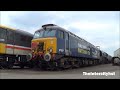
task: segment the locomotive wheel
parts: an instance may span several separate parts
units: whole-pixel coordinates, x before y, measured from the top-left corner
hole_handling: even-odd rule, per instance
[[[87,59],[85,61],[85,66],[88,66],[89,63]]]
[[[48,62],[48,68],[47,69],[52,71],[56,70],[56,67],[55,62]]]
[[[20,65],[20,68],[23,69],[24,67],[24,65]]]
[[[6,68],[10,69],[13,68],[14,64],[14,61],[13,63],[12,58],[9,58],[9,61],[6,62]]]
[[[96,64],[97,66],[97,61],[95,60],[93,60],[95,66]]]
[[[64,70],[64,69],[63,65],[59,59],[57,62],[57,67],[56,67],[58,71]]]
[[[82,60],[79,60],[79,67],[83,67],[81,66],[83,65]]]
[[[35,67],[32,65],[27,66],[30,68],[31,68]]]
[[[92,66],[93,65],[93,61],[91,60],[89,60],[89,66]]]
[[[11,63],[8,62],[6,68],[10,69],[14,67],[12,66],[15,64]]]
[[[74,64],[70,65],[70,62],[67,61],[69,60],[65,60],[64,65],[64,69],[73,68],[75,66],[73,65]],[[75,62],[71,62],[73,63]]]
[[[79,68],[80,66],[79,67],[79,62],[77,61],[75,61],[73,67],[74,68]]]
[[[35,67],[34,66],[32,61],[30,61],[27,63],[27,67],[31,68]]]

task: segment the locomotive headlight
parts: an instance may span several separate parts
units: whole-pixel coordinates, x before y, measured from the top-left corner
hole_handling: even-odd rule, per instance
[[[53,52],[53,49],[51,47],[46,50],[50,52],[49,53]]]
[[[51,47],[49,50],[50,54],[53,50]]]
[[[35,51],[36,50],[32,50],[33,54]]]

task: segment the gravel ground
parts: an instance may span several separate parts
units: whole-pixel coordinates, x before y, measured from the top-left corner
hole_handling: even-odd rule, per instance
[[[120,66],[112,66],[112,64],[106,64],[102,65],[95,66],[85,67],[73,69],[71,69],[60,71],[45,71],[33,69],[24,68],[26,69],[20,69],[17,67],[16,67],[12,69],[0,69],[0,79],[120,79]],[[116,74],[114,75],[107,75],[109,76],[101,75],[83,75],[83,72],[108,72],[112,73],[113,72]]]

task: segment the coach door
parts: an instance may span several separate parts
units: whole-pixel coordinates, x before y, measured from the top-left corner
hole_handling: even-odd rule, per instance
[[[69,34],[67,33],[65,33],[65,54],[68,55],[69,55]]]
[[[14,51],[13,53],[14,49],[14,31],[12,30],[8,30],[7,28],[7,38],[6,49],[6,53],[9,54],[14,54]]]

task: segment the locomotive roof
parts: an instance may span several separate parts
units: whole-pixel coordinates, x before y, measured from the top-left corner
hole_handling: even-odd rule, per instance
[[[11,30],[15,30],[15,32],[19,32],[19,33],[31,36],[32,36],[34,35],[30,33],[23,30],[12,28],[7,26],[1,25],[0,24],[0,28],[8,29]]]
[[[49,28],[56,29],[57,31],[57,29],[70,33],[70,35],[72,35],[76,38],[80,39],[87,43],[89,43],[89,45],[97,49],[99,48],[97,48],[92,44],[80,37],[69,31],[57,25],[53,24],[46,24],[41,27],[43,28],[36,30],[38,31],[42,30],[44,27]]]
[[[99,50],[103,53],[106,53],[107,55],[107,53],[101,50],[96,47],[92,44],[82,38],[81,38],[78,36],[67,30],[57,25],[53,24],[46,24],[41,27],[43,28],[36,30],[38,31],[42,30],[44,27],[48,28],[52,28],[57,30],[58,29],[62,30],[69,33],[75,37],[78,37],[76,38],[81,39],[86,42],[90,44],[89,45],[97,49],[98,50]],[[110,55],[109,54],[109,56],[110,56]]]
[[[30,33],[23,30],[17,29],[16,32],[18,32],[22,34],[27,35],[33,37],[33,34]]]
[[[17,30],[15,28],[7,27],[9,26],[0,25],[0,28],[3,28],[13,30]]]

